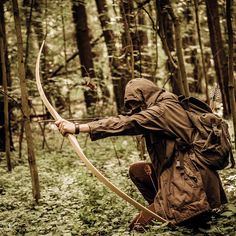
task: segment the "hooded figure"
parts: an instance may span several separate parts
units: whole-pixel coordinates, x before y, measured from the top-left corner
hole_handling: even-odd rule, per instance
[[[214,208],[218,208],[227,201],[220,179],[216,171],[210,169],[201,160],[199,154],[196,154],[192,145],[191,145],[199,135],[189,119],[187,114],[179,102],[178,97],[174,94],[158,88],[154,83],[146,79],[133,79],[127,83],[124,97],[125,107],[131,111],[130,115],[120,115],[88,123],[90,136],[92,140],[100,139],[111,136],[132,135],[143,135],[145,139],[146,145],[151,161],[150,163],[144,162],[140,162],[132,164],[129,171],[130,177],[150,206],[150,209],[156,211],[157,214],[174,224],[179,224]],[[147,224],[153,220],[151,217],[147,216],[141,212],[131,223],[131,228],[138,223],[143,225]]]

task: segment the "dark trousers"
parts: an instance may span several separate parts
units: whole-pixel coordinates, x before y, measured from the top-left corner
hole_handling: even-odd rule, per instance
[[[143,162],[138,162],[131,165],[129,169],[129,173],[130,177],[133,182],[137,187],[145,199],[146,200],[147,200],[149,204],[153,203],[157,192],[157,179],[156,174],[153,168],[151,163],[147,163],[142,161]],[[147,166],[148,166],[151,173],[149,175],[146,170],[148,169]]]

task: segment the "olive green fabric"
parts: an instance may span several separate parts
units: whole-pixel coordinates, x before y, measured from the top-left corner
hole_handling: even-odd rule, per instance
[[[129,116],[120,115],[88,123],[90,130],[90,136],[92,140],[95,140],[111,136],[130,135],[144,135],[146,142],[147,150],[154,168],[159,178],[159,188],[155,203],[157,213],[159,213],[174,223],[179,223],[191,217],[200,213],[219,206],[227,201],[220,179],[216,171],[209,170],[206,166],[201,163],[195,154],[194,147],[184,147],[183,143],[192,143],[196,138],[196,132],[184,109],[180,104],[176,95],[158,88],[155,84],[148,80],[144,79],[134,79],[129,82],[126,87],[124,100],[127,108],[130,100],[139,101],[143,110]],[[179,169],[179,162],[183,162],[183,166]],[[193,182],[196,180],[195,184],[188,184]]]

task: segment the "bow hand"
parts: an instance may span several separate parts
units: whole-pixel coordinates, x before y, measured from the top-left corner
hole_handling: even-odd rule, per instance
[[[56,121],[55,124],[58,128],[59,132],[64,136],[68,134],[78,134],[79,132],[79,125],[78,123],[74,123],[66,120],[64,119],[60,119]]]

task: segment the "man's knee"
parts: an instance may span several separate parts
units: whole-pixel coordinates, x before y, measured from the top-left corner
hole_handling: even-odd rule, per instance
[[[131,178],[134,177],[139,176],[142,171],[143,173],[144,164],[146,163],[142,162],[138,162],[131,164],[129,168],[129,174]]]
[[[138,162],[131,165],[130,164],[129,173],[130,177],[132,181],[136,186],[144,197],[149,203],[152,203],[156,194],[155,188],[153,186],[150,176],[146,173],[145,168],[148,164],[151,168],[151,164],[146,162],[145,162],[141,161],[143,162]]]

